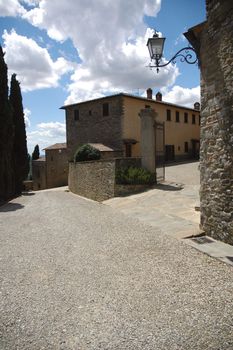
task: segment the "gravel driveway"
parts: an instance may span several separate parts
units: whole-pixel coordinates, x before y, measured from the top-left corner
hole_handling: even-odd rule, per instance
[[[157,230],[104,205],[83,199],[63,190],[39,191],[35,195],[21,196],[0,209],[0,350],[7,350],[81,350],[114,349],[187,350],[191,349],[214,350],[233,350],[232,326],[233,322],[233,301],[232,297],[233,283],[232,268],[197,251],[172,237],[162,234]]]

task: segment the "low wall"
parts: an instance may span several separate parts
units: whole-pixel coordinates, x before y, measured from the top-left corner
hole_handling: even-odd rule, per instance
[[[140,167],[141,163],[141,158],[119,158],[117,159],[104,159],[96,161],[85,162],[69,163],[69,174],[68,183],[70,191],[81,196],[92,199],[98,201],[103,201],[110,198],[114,197],[116,195],[120,195],[115,184],[115,175],[117,168],[123,167],[127,167],[131,166]]]

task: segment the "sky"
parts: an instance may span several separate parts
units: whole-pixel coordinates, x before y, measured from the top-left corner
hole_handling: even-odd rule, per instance
[[[180,49],[189,45],[182,33],[192,26],[205,21],[205,0],[185,0],[74,0],[0,0],[0,43],[5,53],[5,60],[8,66],[9,82],[12,73],[16,73],[21,85],[26,126],[28,147],[29,153],[33,151],[35,145],[39,144],[40,150],[55,143],[66,141],[65,120],[65,111],[58,109],[64,105],[122,92],[133,94],[140,96],[145,96],[145,90],[149,87],[153,88],[153,93],[162,92],[164,101],[192,107],[195,101],[200,101],[200,73],[197,65],[190,65],[179,62],[160,69],[159,73],[148,68],[150,61],[148,50],[146,45],[147,39],[153,35],[153,29],[157,30],[162,36],[166,37],[163,60],[167,61]]]

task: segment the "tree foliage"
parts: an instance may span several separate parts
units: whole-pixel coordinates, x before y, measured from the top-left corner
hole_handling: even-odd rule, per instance
[[[16,74],[13,74],[11,78],[10,99],[11,104],[13,108],[13,121],[15,130],[14,137],[13,153],[15,170],[15,189],[17,194],[21,194],[23,181],[26,179],[29,172],[29,166],[27,146],[26,131],[25,126],[24,115],[20,85],[16,78]]]
[[[80,147],[79,147],[74,156],[74,162],[88,161],[95,160],[99,160],[101,156],[101,154],[99,150],[90,145],[86,144],[85,144]]]
[[[7,70],[7,66],[4,59],[4,55],[1,45],[0,48],[0,200],[7,200],[15,195],[15,172],[13,154],[14,131],[13,114],[12,108],[8,96],[8,85]]]
[[[39,149],[39,145],[37,144],[34,149],[33,153],[32,154],[32,160],[35,160],[39,159],[40,154]]]

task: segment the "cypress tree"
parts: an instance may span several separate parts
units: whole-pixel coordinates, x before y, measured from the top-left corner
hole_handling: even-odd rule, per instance
[[[13,153],[14,128],[13,123],[13,115],[11,106],[9,101],[8,94],[8,85],[7,70],[7,66],[4,59],[4,55],[1,45],[0,48],[0,200],[6,200],[14,196],[15,192],[14,183],[15,185],[14,176]]]
[[[33,153],[32,154],[32,160],[35,160],[39,159],[40,154],[39,149],[39,145],[37,144],[34,149]]]
[[[10,99],[11,104],[13,108],[13,121],[15,130],[14,139],[13,152],[15,172],[15,194],[21,194],[22,190],[23,182],[27,177],[29,170],[29,166],[27,146],[26,132],[25,125],[23,108],[21,91],[19,82],[16,78],[16,74],[13,74],[11,78]]]

